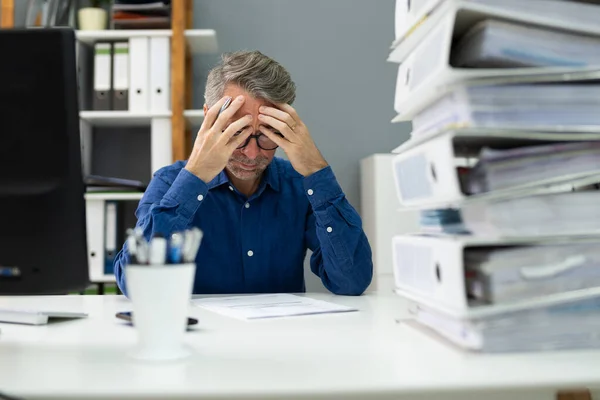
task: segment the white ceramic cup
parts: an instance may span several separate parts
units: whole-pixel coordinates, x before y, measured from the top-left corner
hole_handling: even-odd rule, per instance
[[[184,337],[187,327],[188,309],[191,298],[196,268],[196,263],[174,265],[129,265],[125,268],[127,292],[133,307],[133,317],[132,321],[138,335],[137,348],[129,354],[136,359],[149,360],[172,360],[184,358],[190,355],[192,351],[184,345]]]

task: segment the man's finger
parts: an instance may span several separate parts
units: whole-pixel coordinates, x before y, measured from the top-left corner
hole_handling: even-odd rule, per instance
[[[262,133],[275,143],[280,147],[285,150],[285,148],[290,141],[285,138],[280,136],[277,134],[271,129],[263,125],[259,125],[259,131]]]
[[[247,115],[230,124],[224,131],[219,139],[220,140],[225,142],[229,142],[233,136],[237,133],[241,131],[249,125],[252,121],[252,115]]]
[[[213,126],[214,122],[217,118],[219,112],[222,106],[229,97],[230,96],[226,96],[222,98],[209,109],[206,114],[203,121],[201,130],[205,127],[209,129]]]
[[[246,126],[248,127],[244,128],[238,136],[234,136],[231,141],[227,144],[228,148],[233,152],[236,148],[242,145],[252,133],[253,129],[251,126]]]
[[[262,123],[269,126],[282,133],[284,137],[290,139],[294,134],[290,126],[284,122],[265,114],[259,114],[259,118]]]
[[[214,130],[220,132],[224,130],[228,121],[232,119],[235,114],[243,105],[245,100],[244,96],[241,95],[236,97],[226,109],[218,116],[216,120],[212,126]]]
[[[296,110],[290,105],[286,103],[277,103],[276,106],[280,108],[283,111],[287,112],[297,123],[298,123],[302,122]]]
[[[271,116],[279,120],[285,122],[293,131],[298,123],[290,114],[286,112],[276,108],[266,106],[260,107],[260,113]]]

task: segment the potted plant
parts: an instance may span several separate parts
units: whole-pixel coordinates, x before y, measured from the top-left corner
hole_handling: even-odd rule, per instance
[[[106,29],[107,21],[107,11],[102,8],[102,5],[111,3],[111,0],[90,0],[90,7],[81,8],[78,12],[78,24],[80,30],[102,30]]]

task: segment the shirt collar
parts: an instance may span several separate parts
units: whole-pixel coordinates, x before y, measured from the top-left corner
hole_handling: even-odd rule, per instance
[[[279,169],[277,159],[274,157],[272,161],[269,165],[265,170],[262,178],[261,186],[265,184],[269,185],[273,190],[278,191],[280,187],[279,182]],[[209,190],[222,185],[231,183],[224,169],[212,180],[208,184]]]

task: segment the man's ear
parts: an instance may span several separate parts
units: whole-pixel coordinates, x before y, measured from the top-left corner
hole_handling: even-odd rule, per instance
[[[208,109],[208,107],[206,103],[205,103],[203,107],[203,110],[205,114],[207,113]]]

